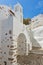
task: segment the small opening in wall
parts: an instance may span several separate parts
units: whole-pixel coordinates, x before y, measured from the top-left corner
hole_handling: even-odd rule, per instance
[[[6,54],[6,52],[3,53]]]
[[[7,65],[7,63],[8,62],[4,61],[4,65]]]
[[[14,45],[11,45],[10,48],[14,48]]]
[[[12,39],[11,35],[10,38],[11,39]]]
[[[7,35],[7,33],[4,34]]]
[[[12,32],[13,31],[9,30],[9,34],[12,34]]]
[[[11,10],[9,10],[10,14],[13,14],[15,16],[14,12]]]
[[[6,46],[9,47],[9,45]]]
[[[15,59],[13,58],[8,58],[8,60],[13,61]]]

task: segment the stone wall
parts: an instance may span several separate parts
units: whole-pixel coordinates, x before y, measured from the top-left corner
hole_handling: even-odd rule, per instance
[[[34,54],[30,54],[27,56],[22,56],[18,55],[17,57],[18,65],[43,65],[43,55]]]

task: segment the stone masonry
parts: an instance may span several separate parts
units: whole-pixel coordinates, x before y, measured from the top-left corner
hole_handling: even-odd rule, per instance
[[[43,55],[30,53],[28,56],[19,56],[21,55],[17,56],[18,60],[18,64],[23,65],[43,65]]]

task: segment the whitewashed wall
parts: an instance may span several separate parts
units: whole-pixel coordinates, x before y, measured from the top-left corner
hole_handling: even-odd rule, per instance
[[[29,46],[29,48],[28,48],[28,45],[30,45],[29,38],[28,38],[28,33],[27,33],[26,27],[23,25],[23,15],[22,15],[23,13],[21,14],[21,12],[19,12],[19,9],[18,12],[19,12],[19,14],[15,12],[15,13],[13,12],[15,15],[12,14],[11,12],[9,12],[10,9],[8,7],[2,7],[0,11],[0,35],[1,35],[1,37],[0,39],[1,41],[0,44],[1,44],[0,46],[1,46],[2,52],[0,56],[2,56],[2,62],[1,63],[2,63],[2,65],[5,65],[6,64],[6,65],[16,65],[17,64],[17,53],[18,55],[28,55],[28,52],[30,50],[30,46]],[[22,18],[21,18],[21,15],[22,15]],[[21,19],[19,19],[20,17]],[[23,36],[21,34],[23,34]],[[19,35],[21,36],[19,37]],[[19,47],[20,45],[21,47]],[[22,38],[20,39],[20,38]],[[20,41],[18,42],[18,41]],[[19,43],[19,42],[21,42]],[[12,10],[11,10],[12,11]],[[21,15],[20,14],[21,14]],[[21,49],[21,50],[20,50]]]
[[[35,21],[33,22],[32,23],[32,31],[34,39],[37,41],[36,45],[34,41],[33,46],[34,46],[38,47],[36,46],[43,48],[43,14],[41,14],[37,16],[32,19],[32,21]]]

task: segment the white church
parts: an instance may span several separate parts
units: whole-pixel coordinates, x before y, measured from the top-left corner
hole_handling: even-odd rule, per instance
[[[22,56],[25,55],[26,56],[30,53],[34,53],[39,54],[37,53],[42,54],[43,54],[43,14],[41,14],[31,19],[31,24],[26,26],[26,25],[23,24],[23,7],[18,3],[14,6],[14,10],[13,10],[9,7],[4,5],[0,5],[0,65],[18,65],[17,61],[17,57],[18,55]]]

